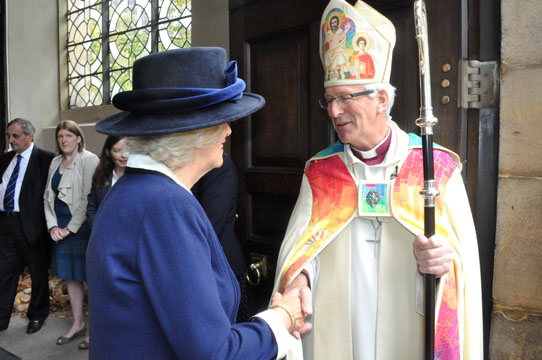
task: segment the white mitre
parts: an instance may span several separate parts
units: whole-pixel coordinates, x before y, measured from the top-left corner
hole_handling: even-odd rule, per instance
[[[324,87],[339,85],[344,85],[378,83],[389,83],[392,63],[392,55],[396,37],[395,28],[391,21],[371,7],[360,0],[353,6],[343,0],[331,0],[324,11],[321,21],[320,50],[320,56],[325,72]]]

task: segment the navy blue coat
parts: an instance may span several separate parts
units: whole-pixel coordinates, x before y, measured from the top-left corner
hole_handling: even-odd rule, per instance
[[[128,169],[106,196],[95,219],[87,255],[90,314],[91,359],[271,359],[277,354],[277,348],[270,327],[260,318],[248,323],[234,324],[239,301],[239,287],[211,225],[198,201],[187,191],[170,179],[157,173]]]

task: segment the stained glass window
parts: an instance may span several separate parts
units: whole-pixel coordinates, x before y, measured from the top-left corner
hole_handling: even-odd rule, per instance
[[[68,91],[70,108],[109,104],[116,93],[132,89],[131,68],[133,63],[137,58],[160,51],[191,46],[191,0],[67,0],[67,41]]]

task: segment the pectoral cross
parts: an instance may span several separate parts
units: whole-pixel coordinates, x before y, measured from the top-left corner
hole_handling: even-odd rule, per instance
[[[380,228],[381,230],[382,222],[377,219],[379,218],[376,218],[376,221],[378,225],[375,226],[373,220],[370,220],[371,224],[372,225],[375,232],[374,239],[366,239],[367,242],[371,242],[374,243],[374,256],[377,257],[377,247],[380,242],[380,240],[378,235]]]

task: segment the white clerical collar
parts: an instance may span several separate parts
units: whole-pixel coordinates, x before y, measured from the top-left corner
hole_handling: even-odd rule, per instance
[[[387,141],[391,134],[391,129],[389,126],[387,134],[380,143],[379,143],[373,148],[369,150],[365,151],[364,151],[357,149],[351,145],[352,150],[361,156],[361,158],[365,160],[369,159],[373,159],[379,155],[377,151],[380,147],[381,146]]]
[[[174,181],[179,185],[191,193],[190,189],[187,188],[176,176],[166,165],[162,163],[157,161],[151,157],[147,155],[137,154],[130,154],[127,163],[127,167],[141,169],[149,170],[158,172],[170,178]]]

